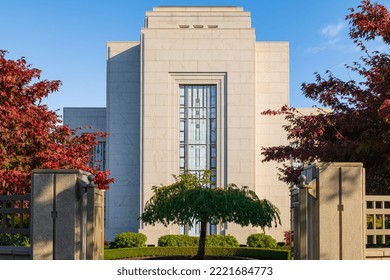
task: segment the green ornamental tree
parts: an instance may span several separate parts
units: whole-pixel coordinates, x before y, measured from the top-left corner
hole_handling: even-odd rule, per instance
[[[233,184],[231,184],[225,188],[216,187],[210,188],[211,180],[210,182],[211,171],[207,170],[200,176],[193,174],[187,173],[174,177],[176,181],[172,184],[167,186],[153,187],[154,194],[146,204],[143,213],[140,218],[144,223],[153,225],[158,222],[166,226],[172,223],[180,225],[187,224],[192,227],[197,221],[201,224],[199,245],[197,254],[195,258],[199,259],[203,259],[205,254],[205,245],[207,224],[211,222],[218,224],[227,222],[239,224],[242,226],[257,226],[263,229],[280,223],[279,209],[266,199],[259,199],[256,193],[245,186],[240,188]]]

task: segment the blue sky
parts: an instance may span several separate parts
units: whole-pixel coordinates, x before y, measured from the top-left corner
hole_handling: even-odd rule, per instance
[[[300,89],[300,83],[314,81],[314,71],[323,74],[327,69],[343,79],[357,79],[356,74],[350,72],[343,66],[357,60],[361,55],[348,37],[348,24],[345,20],[345,15],[349,13],[348,8],[357,6],[360,2],[356,0],[296,0],[251,1],[213,0],[182,1],[154,0],[135,1],[115,0],[88,1],[82,0],[0,0],[0,24],[1,28],[0,49],[9,50],[8,58],[16,59],[24,55],[33,66],[42,70],[42,78],[61,80],[63,84],[59,92],[51,95],[46,102],[51,110],[60,109],[59,114],[63,107],[105,107],[106,53],[106,41],[139,41],[140,30],[143,26],[145,12],[156,6],[171,5],[218,5],[241,6],[252,14],[252,25],[256,30],[257,41],[288,41],[290,45],[290,104],[295,107],[311,107],[314,103],[304,98]],[[382,48],[381,42],[374,42],[376,48]],[[389,7],[389,0],[379,1]]]

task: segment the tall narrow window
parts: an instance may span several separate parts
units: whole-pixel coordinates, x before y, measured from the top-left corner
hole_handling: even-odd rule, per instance
[[[98,141],[98,145],[94,146],[93,151],[91,154],[91,158],[90,167],[93,167],[100,171],[106,171],[106,142],[104,141]],[[106,226],[107,216],[106,208],[107,202],[106,204],[107,197],[105,194],[104,199],[104,223]]]
[[[215,184],[216,164],[216,158],[217,154],[216,145],[217,126],[216,117],[216,85],[181,85],[180,88],[180,173],[187,171],[191,173],[200,174],[203,170],[208,169],[212,170],[214,175],[212,179]]]
[[[217,139],[216,100],[216,85],[180,85],[180,173],[188,172],[200,175],[203,171],[207,169],[211,170],[213,174],[211,179],[213,183],[210,187],[215,186],[216,180],[215,176],[217,165],[217,152],[216,143]],[[199,235],[199,225],[196,225],[192,228],[187,229],[189,235]],[[215,233],[215,225],[211,225],[210,230],[211,234]],[[182,228],[182,233],[185,233],[186,229]]]
[[[94,167],[98,169],[96,170],[105,171],[106,169],[106,157],[105,159],[106,151],[106,142],[104,141],[98,141],[98,143],[95,147],[94,145],[93,151],[91,155],[91,167]]]

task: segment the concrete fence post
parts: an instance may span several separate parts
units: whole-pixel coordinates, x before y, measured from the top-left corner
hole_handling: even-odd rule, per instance
[[[308,212],[308,192],[306,186],[305,188],[306,180],[306,176],[302,175],[300,176],[299,199],[299,254],[299,258],[302,260],[307,260],[308,258]]]
[[[94,197],[90,198],[89,189],[92,188],[93,193],[102,191],[95,190],[91,184],[92,180],[88,180],[89,173],[78,170],[34,170],[32,175],[31,228],[32,259],[48,260],[52,259],[69,260],[91,259],[102,258],[103,244],[92,243],[98,247],[92,249],[100,254],[89,254],[90,240],[96,240],[92,237],[97,229],[95,225],[96,214],[87,214],[91,207],[94,211],[95,200]],[[103,227],[104,223],[102,222],[97,225]],[[103,193],[99,201],[103,199]],[[100,229],[100,237],[103,229]],[[99,217],[104,216],[101,212]]]
[[[357,259],[364,259],[364,249],[365,245],[364,234],[364,219],[363,212],[365,184],[364,175],[364,169],[362,163],[317,163],[304,168],[301,174],[301,184],[299,190],[299,212],[298,221],[294,221],[295,225],[299,230],[295,239],[298,239],[297,254],[296,252],[297,259],[318,259],[339,260],[346,259],[350,260]]]

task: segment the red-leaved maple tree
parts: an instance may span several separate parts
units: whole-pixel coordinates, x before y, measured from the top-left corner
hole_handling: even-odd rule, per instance
[[[21,194],[29,193],[31,189],[31,174],[33,169],[80,169],[90,172],[95,175],[95,182],[99,188],[106,189],[113,180],[109,175],[109,171],[100,171],[91,166],[91,154],[99,137],[106,137],[105,133],[98,132],[94,133],[87,133],[77,136],[75,131],[64,125],[59,125],[62,119],[54,112],[49,110],[47,106],[40,102],[52,92],[58,91],[61,82],[57,80],[52,81],[40,80],[41,70],[34,68],[27,64],[25,57],[17,60],[5,59],[6,51],[0,49],[0,195]]]
[[[278,110],[269,110],[262,113],[268,115],[284,115],[287,123],[284,127],[291,145],[268,147],[261,149],[265,161],[277,161],[285,164],[280,170],[280,179],[288,183],[296,184],[302,168],[297,168],[285,163],[293,159],[298,159],[303,163],[308,163],[316,161],[329,162],[363,162],[366,172],[366,193],[388,193],[390,189],[390,56],[388,52],[369,51],[365,43],[367,40],[381,39],[386,46],[390,46],[390,15],[385,6],[365,0],[358,6],[358,10],[350,9],[351,13],[346,18],[350,24],[350,37],[361,50],[363,54],[359,62],[355,62],[352,66],[347,66],[350,70],[358,73],[361,78],[361,82],[351,81],[343,81],[327,71],[326,78],[317,73],[315,82],[302,84],[303,95],[331,110],[318,110],[317,114],[309,115],[304,115],[294,108],[285,106]]]

